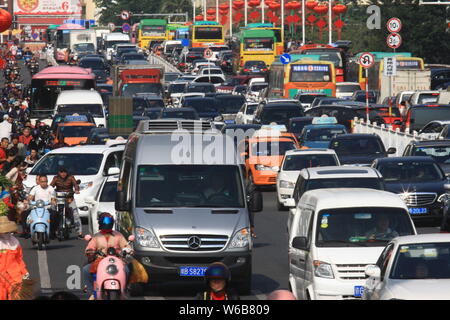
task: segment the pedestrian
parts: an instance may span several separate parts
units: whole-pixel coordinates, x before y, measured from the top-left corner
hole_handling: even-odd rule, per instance
[[[22,248],[19,242],[12,234],[17,231],[17,224],[9,220],[5,214],[0,213],[0,294],[0,300],[20,300],[27,296],[31,298],[32,289],[28,286],[24,286],[24,280],[30,280],[28,271],[24,261]],[[16,290],[20,286],[21,290]]]
[[[20,142],[27,146],[28,148],[28,146],[33,139],[33,136],[31,134],[31,129],[29,127],[25,127],[27,128],[24,128],[23,133],[19,138],[19,142]]]
[[[10,138],[13,130],[12,125],[13,119],[9,117],[10,116],[6,114],[3,116],[3,120],[0,124],[0,139],[3,138],[11,139]]]
[[[38,161],[40,158],[37,149],[31,149],[30,154],[25,159],[25,161],[29,167],[33,167]]]
[[[0,164],[1,170],[1,174],[5,176],[5,175],[9,173],[9,172],[14,166],[14,161],[16,157],[16,154],[14,150],[8,150],[7,153],[7,158]]]
[[[229,284],[231,279],[231,274],[227,266],[220,262],[216,262],[211,264],[205,272],[205,277],[204,275],[206,290],[198,294],[195,299],[198,300],[240,300],[239,295],[231,288],[229,288]]]
[[[8,147],[8,150],[10,150],[14,147],[17,152],[17,156],[21,156],[21,157],[25,158],[27,153],[27,148],[23,143],[19,141],[20,135],[16,133],[13,133],[11,136],[11,142]]]
[[[6,160],[7,156],[7,154],[9,143],[9,139],[5,137],[1,139],[0,146],[0,162]]]

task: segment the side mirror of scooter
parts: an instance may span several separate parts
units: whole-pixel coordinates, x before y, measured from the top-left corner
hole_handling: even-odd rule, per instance
[[[135,236],[134,235],[130,235],[128,238],[129,243],[130,242],[134,242],[135,240]]]
[[[88,234],[86,236],[85,234],[84,240],[89,242],[92,238],[92,236]]]

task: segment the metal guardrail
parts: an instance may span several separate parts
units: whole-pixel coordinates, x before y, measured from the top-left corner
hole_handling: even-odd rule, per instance
[[[149,55],[148,60],[150,64],[156,64],[164,66],[165,72],[180,72],[177,68],[168,62],[164,59],[159,56],[155,55],[152,53],[150,54]]]
[[[355,118],[353,124],[354,122],[353,133],[362,133],[377,134],[381,139],[386,149],[393,147],[397,149],[397,153],[391,156],[402,156],[403,153],[406,147],[410,142],[414,140],[419,141],[430,140],[425,137],[419,135],[417,131],[409,132],[401,132],[398,128],[395,130],[383,124],[379,125],[375,122],[371,123],[367,123],[362,119]]]

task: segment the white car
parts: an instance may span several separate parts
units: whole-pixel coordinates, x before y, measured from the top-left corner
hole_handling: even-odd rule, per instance
[[[237,124],[251,124],[253,123],[254,113],[255,112],[258,105],[258,103],[256,102],[247,102],[243,104],[243,105],[236,115],[235,122]]]
[[[224,76],[222,69],[218,67],[212,67],[206,66],[200,68],[197,74],[198,76],[205,75],[220,75]]]
[[[200,67],[205,66],[211,67],[212,68],[217,66],[212,62],[197,62],[193,65],[191,73],[193,75],[197,75],[198,71],[199,71]]]
[[[264,89],[268,87],[268,83],[264,82],[256,82],[249,86],[248,86],[246,94],[245,94],[247,99],[250,100],[259,100],[261,93]]]
[[[89,209],[88,222],[89,220],[89,230],[90,234],[94,234],[99,232],[98,217],[101,213],[106,212],[110,213],[116,221],[115,200],[115,196],[117,192],[117,186],[119,175],[106,178],[102,184],[98,192],[95,196],[90,196],[86,197],[85,201],[88,205]]]
[[[27,177],[23,182],[27,194],[36,183],[37,175],[47,175],[49,183],[53,178],[61,167],[65,167],[71,175],[80,180],[80,194],[75,194],[75,200],[81,217],[88,217],[89,210],[85,201],[86,197],[91,196],[95,196],[106,177],[119,174],[123,153],[127,140],[110,140],[104,145],[80,145],[73,147],[65,147],[53,150],[40,159],[33,168],[27,171]]]
[[[363,298],[369,300],[450,300],[450,234],[421,234],[423,235],[396,237],[384,249],[375,265],[366,266],[365,272],[368,277],[364,287]]]
[[[277,207],[280,211],[288,209],[283,204],[287,199],[292,198],[295,186],[301,170],[306,168],[330,166],[341,166],[337,155],[334,150],[328,149],[312,149],[305,149],[289,150],[286,152],[277,177],[276,187],[277,191]]]
[[[450,124],[450,120],[435,120],[426,124],[418,133],[419,136],[424,139],[433,140],[439,139],[439,137],[442,132],[446,126]]]
[[[192,82],[197,83],[210,83],[214,84],[215,87],[217,87],[221,85],[226,81],[224,76],[222,75],[209,75],[211,76],[206,75],[202,75],[195,78]]]
[[[348,100],[352,97],[353,93],[359,90],[362,90],[360,84],[356,82],[339,82],[337,83],[336,84],[336,98],[346,99]]]
[[[254,84],[258,82],[261,83],[261,82],[264,83],[266,82],[266,79],[262,77],[254,77],[256,78],[251,78],[248,83],[248,85],[249,87]]]

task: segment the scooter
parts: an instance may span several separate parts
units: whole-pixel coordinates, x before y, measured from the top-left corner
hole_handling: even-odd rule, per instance
[[[96,254],[104,258],[99,263],[97,269],[96,274],[93,274],[94,278],[94,296],[96,300],[123,300],[125,296],[125,290],[127,286],[126,272],[125,269],[129,255],[126,251],[122,251],[119,255],[114,247],[109,247],[106,256],[102,251],[97,251]],[[136,236],[132,235],[128,237],[129,243],[133,242]],[[86,235],[84,239],[89,242],[92,238],[92,235]]]
[[[27,219],[27,223],[30,228],[31,239],[33,246],[37,244],[38,250],[42,250],[45,249],[46,245],[50,243],[50,214],[46,207],[50,203],[39,200],[35,202],[30,202],[32,209]]]

